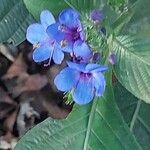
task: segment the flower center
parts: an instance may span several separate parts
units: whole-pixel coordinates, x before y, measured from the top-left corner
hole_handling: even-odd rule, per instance
[[[75,56],[75,54],[72,55],[73,61],[74,62],[79,63],[84,60],[83,59],[81,56]]]
[[[40,44],[38,42],[37,44],[33,44],[33,49],[35,49],[40,47]]]
[[[92,77],[92,73],[88,73],[80,72],[80,77],[83,78],[88,78]]]
[[[63,40],[60,42],[61,48],[63,48],[67,45],[67,41],[65,40]]]
[[[61,24],[60,29],[63,33],[66,33],[66,40],[69,41],[76,41],[80,36],[79,32],[82,32],[77,28],[71,29],[63,25],[62,26]]]

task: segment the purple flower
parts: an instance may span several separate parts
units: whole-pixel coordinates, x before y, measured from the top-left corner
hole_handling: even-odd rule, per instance
[[[71,90],[72,92],[73,99],[76,103],[81,105],[89,103],[94,97],[95,96],[102,96],[105,90],[105,82],[104,75],[101,73],[108,69],[108,67],[97,64],[78,64],[70,62],[67,62],[68,66],[59,73],[55,78],[54,82],[57,88],[61,91],[67,91]]]
[[[77,57],[79,56],[86,60],[88,60],[91,56],[91,51],[85,41],[85,36],[84,34],[82,25],[80,21],[80,16],[78,12],[76,10],[72,9],[69,8],[62,11],[59,16],[59,22],[53,24],[48,27],[47,32],[50,37],[54,39],[60,44],[63,51],[72,53]]]
[[[103,11],[97,10],[93,10],[90,15],[91,20],[95,22],[99,22],[103,21],[104,17],[103,13],[101,12]]]
[[[28,27],[26,37],[29,42],[32,43],[35,49],[33,53],[33,60],[36,62],[41,62],[47,60],[48,58],[50,63],[51,59],[52,58],[56,64],[60,64],[62,61],[64,57],[64,54],[60,46],[55,40],[48,36],[47,32],[46,31],[48,26],[55,23],[55,20],[52,14],[47,10],[45,10],[41,12],[40,18],[41,24],[40,23],[36,23],[32,24]]]

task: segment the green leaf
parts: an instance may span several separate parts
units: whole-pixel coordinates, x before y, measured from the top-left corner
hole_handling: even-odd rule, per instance
[[[104,16],[106,16],[106,19],[109,24],[112,24],[118,16],[119,14],[112,9],[107,3],[107,0],[87,0],[89,1],[85,0],[64,0],[69,6],[76,9],[83,15],[83,20],[85,16],[89,18],[90,13],[91,11],[96,9],[103,10]]]
[[[115,66],[115,72],[118,79],[126,89],[127,89],[133,94],[140,99],[144,100],[145,102],[150,103],[150,77],[150,50],[149,52],[150,44],[150,8],[149,10],[150,1],[148,0],[137,0],[132,8],[132,12],[134,12],[132,17],[126,26],[122,31],[119,36],[114,38],[112,49],[112,51],[115,51],[117,55],[118,62]]]
[[[54,15],[58,15],[59,12],[61,12],[61,10],[67,7],[68,7],[68,6],[64,0],[24,0],[24,4],[25,3],[27,8],[32,15],[38,20],[39,20],[39,18],[41,11],[47,9],[51,11]]]
[[[140,100],[138,100],[135,96],[130,93],[123,87],[119,84],[115,84],[115,98],[118,104],[120,110],[125,120],[130,128],[130,129],[134,134],[137,140],[140,144],[142,146],[143,150],[149,150],[150,146],[150,116],[149,118],[150,110],[150,105],[146,104]]]
[[[149,37],[150,35],[150,11],[149,7],[150,5],[150,1],[148,0],[137,0],[134,4],[133,9],[132,7],[132,12],[133,10],[134,14],[131,19],[129,23],[126,26],[122,32],[124,34],[136,34],[141,36],[139,37],[145,36]]]
[[[108,0],[108,3],[114,7],[119,7],[124,4],[127,0]]]
[[[87,0],[89,1],[85,0],[63,0],[66,1],[66,2],[69,6],[74,8],[81,12],[89,12],[94,9],[102,9],[106,4],[106,0]]]
[[[149,28],[150,26],[150,10],[148,6],[150,5],[150,1],[148,0],[129,0],[128,3],[128,5],[124,11],[117,19],[114,23],[112,27],[115,33],[130,34],[136,34],[141,35],[139,36],[145,35],[149,36],[150,34]]]
[[[51,11],[54,15],[58,15],[64,8],[69,7],[77,9],[80,13],[84,15],[85,18],[85,13],[89,13],[86,15],[89,15],[90,11],[94,9],[103,9],[104,11],[104,13],[107,17],[110,23],[111,22],[117,17],[117,13],[113,10],[107,5],[107,1],[105,0],[71,0],[43,0],[45,1],[37,0],[24,0],[24,2],[30,13],[38,20],[39,20],[39,17],[42,10],[47,9]]]
[[[118,36],[120,37],[115,37],[113,41],[112,51],[114,51],[116,53],[117,57],[117,62],[114,68],[115,72],[116,75],[118,79],[126,89],[127,89],[133,94],[137,97],[143,100],[148,103],[150,103],[150,56],[150,50],[149,52],[150,44],[150,38],[141,38],[133,36]]]
[[[51,150],[49,149],[56,150],[85,150],[89,149],[93,150],[102,149],[112,149],[112,148],[116,150],[133,149],[139,150],[140,148],[139,146],[130,132],[127,126],[123,120],[117,107],[113,99],[113,95],[111,85],[109,84],[111,81],[107,83],[108,86],[106,90],[105,94],[102,98],[98,98],[93,101],[93,103],[84,106],[80,106],[76,105],[71,113],[67,119],[62,120],[48,119],[38,125],[26,134],[18,143],[14,150],[44,150]]]
[[[43,0],[45,1],[37,0],[24,0],[24,2],[26,5],[26,6],[32,15],[37,19],[39,19],[39,16],[42,10],[47,9],[48,9],[54,13],[56,15],[58,15],[62,10],[63,9],[67,7],[75,8],[76,9],[80,12],[89,12],[94,9],[98,9],[102,8],[106,4],[106,0],[93,0],[95,1],[91,0],[87,1],[88,0],[60,0],[62,1],[58,0]]]
[[[116,20],[112,25],[111,27],[115,35],[121,34],[119,33],[122,32],[122,30],[127,23],[129,22],[133,15],[133,11],[131,6],[131,9],[129,9],[123,12]]]
[[[13,42],[13,44],[17,45],[24,41],[25,39],[25,33],[28,26],[30,24],[34,21],[32,17],[29,13],[24,4],[22,0],[0,0],[0,42]]]

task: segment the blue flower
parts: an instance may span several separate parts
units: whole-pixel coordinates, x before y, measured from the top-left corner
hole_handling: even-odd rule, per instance
[[[48,26],[55,23],[55,20],[53,15],[47,10],[45,10],[41,12],[40,18],[41,24],[39,23],[35,23],[31,25],[28,27],[26,37],[29,42],[33,44],[33,46],[35,49],[33,53],[33,60],[36,62],[41,62],[46,60],[49,59],[49,64],[52,58],[56,64],[60,64],[64,58],[64,54],[60,46],[55,40],[48,36],[47,32],[46,31]]]
[[[73,99],[76,103],[81,105],[89,103],[94,97],[95,96],[102,96],[105,90],[105,85],[106,85],[104,76],[102,72],[106,71],[108,68],[108,67],[97,64],[78,64],[71,62],[67,62],[68,65],[69,66],[64,69],[55,77],[54,82],[59,91],[69,91],[71,90],[73,98]]]
[[[59,16],[59,22],[53,24],[48,27],[47,30],[48,35],[53,39],[54,39],[60,44],[63,51],[67,52],[72,53],[77,57],[79,56],[86,60],[88,60],[91,56],[91,51],[89,47],[85,41],[85,36],[82,25],[80,21],[80,16],[78,12],[76,10],[72,9],[69,8],[62,11]]]

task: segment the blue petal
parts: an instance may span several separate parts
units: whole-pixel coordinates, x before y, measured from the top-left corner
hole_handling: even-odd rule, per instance
[[[80,35],[81,40],[85,41],[85,34],[83,30],[82,32],[81,30]]]
[[[68,42],[65,47],[60,48],[62,49],[62,51],[70,53],[73,52],[73,43],[72,42]]]
[[[75,89],[74,88],[73,98],[76,103],[80,105],[83,105],[89,103],[91,100],[92,102],[92,100],[94,96],[94,88],[92,82],[92,78],[88,79],[83,78],[83,79],[81,78],[78,83]]]
[[[35,23],[36,24],[32,24],[27,28],[27,32],[26,37],[29,42],[33,44],[36,44],[42,41],[43,41],[43,39],[47,38],[47,36],[46,32],[44,28],[41,24]]]
[[[73,28],[77,28],[80,22],[80,20],[79,22],[80,17],[78,12],[72,9],[66,9],[62,11],[59,16],[59,20],[60,24],[64,25],[72,29]]]
[[[55,19],[51,12],[47,10],[45,10],[41,12],[40,17],[41,23],[45,29],[46,30],[48,26],[55,23]]]
[[[33,53],[33,60],[36,62],[41,62],[50,58],[51,58],[53,51],[51,47],[44,45],[40,47],[35,49]]]
[[[83,26],[80,22],[78,29],[80,35],[80,39],[83,41],[85,41],[85,34],[83,28]]]
[[[50,38],[51,38],[57,41],[58,42],[62,42],[60,41],[64,40],[65,35],[62,31],[61,33],[60,26],[60,24],[59,23],[55,23],[55,24],[50,25],[47,29],[46,31]]]
[[[79,56],[86,60],[90,59],[92,55],[91,56],[91,51],[88,45],[84,42],[80,40],[79,40],[75,42],[74,45],[73,50],[74,54],[78,57]]]
[[[85,70],[89,71],[90,72],[103,72],[109,69],[108,68],[107,66],[103,66],[98,64],[89,64],[87,65]]]
[[[61,62],[62,62],[64,58],[64,54],[61,49],[60,49],[56,47],[55,48],[53,54],[53,59],[56,64],[61,64]]]
[[[106,82],[103,74],[101,73],[95,73],[94,75],[93,73],[94,80],[94,84],[96,91],[96,96],[102,96],[105,90]]]
[[[78,79],[77,78],[75,70],[68,67],[64,69],[55,77],[54,82],[58,90],[63,91],[68,91],[72,89],[76,83]]]
[[[86,64],[79,64],[68,61],[67,60],[67,64],[70,68],[83,72],[85,71]]]

